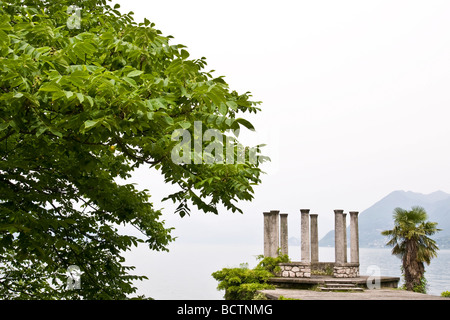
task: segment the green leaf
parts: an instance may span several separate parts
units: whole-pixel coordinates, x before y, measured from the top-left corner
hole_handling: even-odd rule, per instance
[[[0,123],[0,131],[2,131],[8,128],[10,124],[8,123],[10,122],[5,122],[7,123]]]
[[[86,57],[86,54],[82,47],[83,46],[77,45],[73,47],[73,52],[81,61],[85,61]]]
[[[110,40],[114,39],[114,34],[111,32],[105,32],[101,34],[100,37],[103,40]]]
[[[9,45],[10,41],[9,37],[8,36],[4,31],[0,30],[0,45]]]
[[[189,52],[185,51],[187,50],[181,49],[180,53],[182,58],[183,59],[185,60],[186,59],[190,56]]]
[[[10,24],[10,17],[7,15],[6,15],[1,18],[0,19],[0,30],[9,31],[13,30]]]
[[[137,87],[137,85],[136,81],[131,78],[127,77],[123,77],[122,79],[129,84],[134,87]]]
[[[63,90],[59,90],[61,91],[55,92],[52,94],[52,101],[55,101],[61,98],[66,96],[65,92]]]
[[[58,86],[54,84],[45,84],[47,85],[43,85],[39,90],[39,91],[46,92],[59,92],[63,90]]]
[[[27,81],[21,76],[19,76],[15,79],[11,80],[10,85],[12,87],[17,87],[21,85]]]
[[[158,99],[153,99],[150,101],[154,109],[155,110],[162,109],[166,109],[166,105],[163,102],[164,100],[160,98],[156,98]]]
[[[85,129],[90,129],[94,127],[100,120],[101,119],[96,119],[98,120],[89,120],[85,121],[84,125]]]
[[[242,125],[248,129],[252,131],[255,131],[255,129],[253,125],[247,120],[242,118],[239,118],[234,121]]]
[[[49,128],[45,127],[41,127],[37,130],[36,135],[36,137],[39,137]]]
[[[127,74],[127,77],[132,78],[140,75],[144,73],[144,71],[139,70],[135,70],[130,72]]]
[[[85,96],[85,97],[88,101],[91,107],[95,106],[94,105],[94,101],[92,97],[90,96]]]
[[[28,100],[34,104],[34,105],[39,107],[40,105],[40,103],[35,94],[31,94],[27,92],[23,93],[23,94]]]
[[[64,93],[67,99],[70,99],[73,95],[74,93],[70,91],[64,91]]]
[[[228,111],[228,110],[227,106],[223,103],[220,103],[219,108],[218,107],[219,112],[223,115],[226,115]]]
[[[168,116],[164,116],[166,117],[163,117],[166,123],[170,125],[173,125],[174,124],[174,120],[170,117]]]
[[[59,137],[60,138],[64,137],[63,136],[62,133],[55,129],[51,128],[50,127],[50,132],[55,135]]]
[[[187,129],[191,127],[192,124],[190,122],[186,121],[181,121],[180,123],[179,121],[179,124],[183,129]]]
[[[82,104],[84,100],[84,95],[81,93],[77,92],[76,95],[80,103]]]
[[[227,101],[226,104],[229,108],[235,111],[236,111],[238,106],[236,102],[232,101]]]

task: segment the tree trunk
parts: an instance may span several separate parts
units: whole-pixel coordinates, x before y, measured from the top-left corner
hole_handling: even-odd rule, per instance
[[[409,239],[411,240],[407,240],[406,247],[406,251],[403,257],[403,265],[406,290],[413,291],[415,286],[420,286],[422,278],[424,274],[424,267],[423,263],[417,260],[417,242],[413,239]]]

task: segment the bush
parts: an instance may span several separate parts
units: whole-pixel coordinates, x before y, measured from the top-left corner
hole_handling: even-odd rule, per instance
[[[279,270],[278,263],[290,261],[287,255],[280,255],[276,258],[259,256],[256,258],[262,259],[255,268],[251,269],[248,268],[248,264],[241,264],[239,268],[224,268],[211,274],[219,283],[217,289],[220,290],[225,290],[224,300],[250,300],[254,299],[258,290],[271,289],[275,287],[266,282],[275,275],[273,274]]]
[[[450,291],[445,291],[441,293],[441,296],[444,297],[450,298]]]
[[[281,263],[290,262],[288,255],[282,255],[278,249],[278,256],[276,257],[264,257],[263,255],[259,255],[256,259],[261,259],[256,268],[261,268],[266,270],[274,274],[275,274],[280,271],[280,268],[278,264]]]
[[[222,270],[212,273],[212,275],[219,283],[217,290],[225,290],[224,298],[227,300],[252,300],[257,290],[273,288],[274,287],[266,283],[268,279],[273,276],[270,272],[261,268],[249,269],[247,264],[243,264],[238,268],[223,268]]]

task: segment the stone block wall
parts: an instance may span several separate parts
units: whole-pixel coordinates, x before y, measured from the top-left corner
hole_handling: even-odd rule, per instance
[[[311,270],[313,275],[333,275],[333,272],[335,263],[333,262],[311,262]]]
[[[311,276],[311,264],[308,262],[292,262],[288,263],[280,263],[279,266],[281,270],[282,271],[278,272],[277,276],[285,278],[310,278]]]
[[[328,270],[333,269],[333,277],[340,278],[354,278],[359,277],[359,263],[347,263],[337,264],[328,262],[326,263],[316,263],[312,264],[309,262],[292,262],[288,263],[279,263],[280,270],[275,276],[286,278],[311,278],[311,271],[313,268],[316,272],[318,269],[325,268]]]
[[[342,264],[335,264],[333,272],[333,276],[337,278],[352,278],[359,277],[359,264],[351,263],[344,263]]]

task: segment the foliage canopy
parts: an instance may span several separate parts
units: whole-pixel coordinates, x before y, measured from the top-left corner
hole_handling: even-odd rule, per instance
[[[111,6],[104,0],[69,1],[65,0],[0,0],[0,297],[10,299],[82,298],[87,299],[123,299],[136,292],[133,281],[145,278],[128,274],[134,268],[123,266],[122,252],[143,241],[153,250],[167,250],[167,246],[173,239],[161,218],[161,211],[153,207],[148,190],[139,191],[131,184],[118,184],[116,180],[129,178],[133,170],[143,165],[159,170],[168,184],[179,185],[179,191],[166,197],[178,204],[177,213],[183,216],[189,213],[192,204],[200,210],[217,214],[219,204],[230,210],[241,212],[236,202],[253,198],[253,185],[260,183],[260,163],[263,157],[255,163],[201,165],[197,164],[174,164],[169,155],[176,142],[171,139],[172,132],[179,128],[190,130],[194,121],[202,121],[204,129],[215,129],[224,133],[244,127],[254,129],[250,122],[237,116],[241,113],[259,111],[258,102],[253,102],[249,93],[240,94],[231,90],[222,77],[215,77],[205,70],[206,58],[191,59],[185,46],[170,44],[171,36],[165,36],[148,20],[138,24],[133,20],[132,13],[123,14],[118,11],[119,5]],[[80,290],[65,290],[67,276],[65,272],[70,265],[80,266],[82,273]],[[121,224],[133,225],[142,232],[143,238],[119,234],[116,226]],[[73,18],[71,5],[80,6],[81,18],[79,25],[67,23]]]

